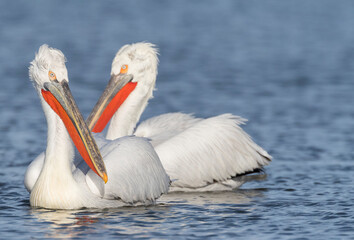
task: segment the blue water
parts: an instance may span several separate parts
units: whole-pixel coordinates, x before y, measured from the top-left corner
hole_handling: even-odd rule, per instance
[[[207,237],[218,239],[354,239],[354,12],[354,3],[350,1],[305,0],[301,1],[223,1],[0,1],[0,10],[0,238],[7,239],[69,238],[84,239],[147,238],[199,239]],[[28,66],[39,46],[45,43],[62,50],[67,58],[71,90],[84,116],[88,115],[109,79],[111,62],[117,50],[126,43],[148,41],[156,44],[160,50],[160,63],[155,96],[144,113],[143,119],[162,113],[180,111],[203,117],[229,112],[250,119],[245,129],[257,143],[269,151],[275,159],[266,169],[268,176],[264,181],[247,183],[234,192],[191,194],[174,194],[163,196],[155,206],[100,210],[60,211],[33,209],[29,206],[29,196],[23,185],[24,172],[30,161],[46,147],[46,122],[37,96],[28,78]]]

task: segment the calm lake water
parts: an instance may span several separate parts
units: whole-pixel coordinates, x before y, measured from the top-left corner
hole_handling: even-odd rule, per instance
[[[0,8],[0,188],[0,238],[7,239],[67,238],[82,239],[150,238],[199,239],[208,237],[218,239],[354,239],[354,18],[354,3],[350,1],[226,1],[101,1],[76,2],[62,1],[0,1]],[[164,195],[155,206],[99,210],[61,211],[33,209],[29,206],[29,196],[23,185],[24,172],[32,159],[46,148],[46,122],[37,96],[28,78],[28,66],[39,46],[45,43],[62,50],[66,56],[71,88],[80,109],[86,117],[103,90],[109,78],[111,62],[117,50],[126,43],[145,41],[156,43],[160,50],[160,63],[155,96],[144,113],[143,119],[162,113],[180,111],[206,117],[228,112],[247,118],[249,122],[244,128],[258,144],[265,148],[275,158],[270,166],[266,167],[267,177],[264,181],[247,183],[234,192]]]

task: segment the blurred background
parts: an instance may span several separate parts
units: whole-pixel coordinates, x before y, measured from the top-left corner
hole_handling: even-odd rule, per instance
[[[44,236],[42,231],[32,232],[34,227],[40,226],[46,229],[52,226],[39,221],[30,209],[28,201],[29,196],[22,183],[27,165],[46,147],[46,122],[37,96],[28,77],[28,67],[40,45],[45,44],[62,50],[66,57],[71,89],[81,111],[86,118],[109,80],[111,62],[119,48],[126,44],[143,41],[154,43],[159,48],[160,56],[159,72],[155,93],[141,119],[145,119],[162,113],[180,111],[202,117],[208,117],[228,112],[249,119],[245,129],[255,141],[273,155],[274,160],[266,170],[268,177],[266,181],[245,184],[233,198],[247,195],[248,205],[228,203],[229,212],[219,212],[212,216],[204,216],[206,207],[186,209],[184,205],[172,207],[168,210],[195,224],[183,232],[168,225],[159,225],[158,232],[165,232],[167,236],[187,237],[193,231],[196,236],[217,236],[226,238],[231,236],[273,238],[277,236],[290,237],[348,237],[354,234],[354,189],[354,134],[354,1],[321,0],[277,1],[103,1],[0,1],[0,167],[1,210],[0,224],[7,237],[20,237],[24,230],[40,237]],[[132,217],[122,232],[131,237],[139,236],[151,226],[143,227],[132,233],[128,229],[137,222]],[[204,223],[209,221],[216,228],[206,232]],[[95,232],[105,223],[106,216],[102,216]],[[186,226],[185,220],[176,221],[176,226]],[[235,213],[235,206],[248,211]],[[126,212],[113,212],[116,219]],[[143,220],[147,213],[142,211],[137,213]],[[225,215],[230,214],[227,221],[236,224],[227,226]],[[224,207],[222,198],[217,207]],[[107,225],[121,224],[118,220]],[[88,237],[77,232],[75,236]],[[147,238],[161,235],[148,234]],[[157,214],[161,210],[149,210]],[[190,201],[190,206],[199,205]],[[163,219],[171,220],[167,214]]]

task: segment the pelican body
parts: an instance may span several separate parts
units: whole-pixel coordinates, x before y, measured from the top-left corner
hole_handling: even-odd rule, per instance
[[[123,46],[117,53],[112,63],[111,78],[107,86],[87,120],[88,127],[94,132],[101,132],[111,120],[106,137],[111,140],[133,134],[140,137],[150,138],[164,168],[172,180],[170,191],[204,191],[227,190],[238,188],[245,182],[244,175],[260,171],[266,165],[271,161],[271,156],[259,146],[251,140],[248,134],[244,132],[240,126],[245,123],[246,119],[230,114],[225,114],[205,119],[195,117],[189,114],[179,113],[168,113],[148,119],[137,126],[140,117],[153,95],[156,81],[158,61],[158,52],[154,45],[149,43],[138,43]]]
[[[170,182],[155,151],[147,139],[135,137],[125,137],[114,140],[98,139],[99,148],[77,107],[68,85],[68,76],[63,53],[56,49],[50,48],[46,45],[42,45],[31,64],[29,71],[30,78],[39,96],[48,125],[47,149],[34,160],[28,168],[25,179],[26,188],[30,191],[30,206],[57,209],[100,208],[115,207],[134,204],[146,204],[151,203],[162,194],[167,192]],[[74,165],[75,147],[81,156],[76,156]]]

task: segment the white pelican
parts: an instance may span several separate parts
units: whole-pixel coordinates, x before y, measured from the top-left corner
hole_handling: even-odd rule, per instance
[[[29,69],[29,74],[39,95],[48,126],[47,147],[45,153],[41,154],[43,160],[41,166],[37,167],[40,172],[31,188],[30,201],[31,206],[58,209],[100,208],[115,207],[137,203],[147,204],[152,202],[163,193],[168,191],[170,181],[164,170],[158,157],[150,143],[146,139],[134,137],[121,138],[113,141],[101,140],[101,149],[99,150],[76,105],[68,86],[68,76],[65,64],[65,57],[61,51],[43,45],[39,49]],[[77,168],[73,163],[74,155],[74,144],[91,169],[85,168],[86,164],[82,162]]]
[[[112,63],[111,74],[111,79],[86,122],[93,132],[101,132],[111,119],[106,139],[116,139],[120,137],[133,134],[137,136],[150,138],[155,149],[167,173],[172,181],[170,191],[210,191],[235,189],[244,183],[244,178],[239,177],[243,175],[259,171],[272,160],[268,153],[255,143],[251,139],[240,127],[246,120],[240,117],[229,114],[224,114],[206,119],[196,118],[189,114],[177,113],[165,114],[151,118],[143,122],[137,128],[136,125],[149,100],[152,96],[156,81],[158,60],[156,47],[149,43],[138,43],[130,45],[125,45],[117,53]],[[118,76],[122,76],[121,81],[117,81]]]

